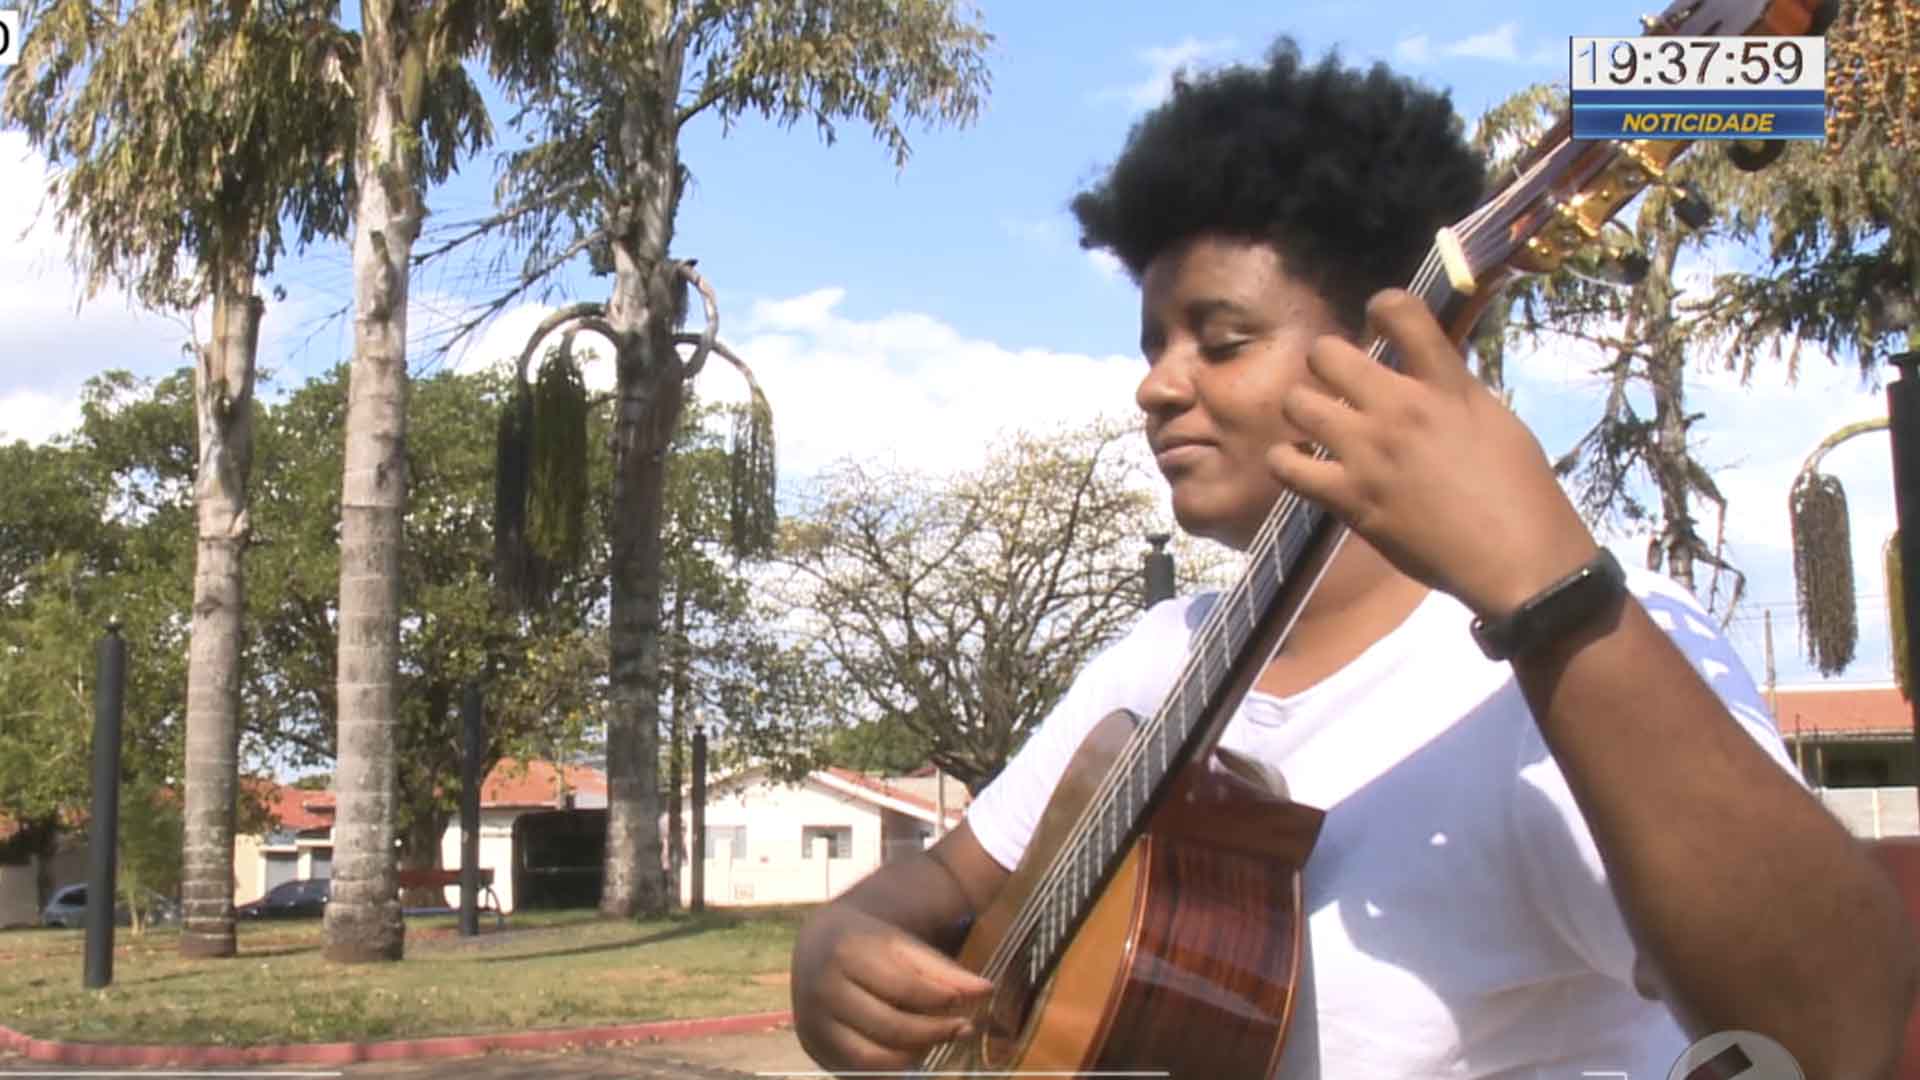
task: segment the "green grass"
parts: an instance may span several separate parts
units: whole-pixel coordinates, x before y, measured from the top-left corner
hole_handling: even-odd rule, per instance
[[[409,919],[405,960],[396,964],[344,966],[322,960],[320,921],[241,926],[236,958],[188,961],[178,957],[176,932],[155,929],[136,937],[123,927],[116,933],[113,983],[99,992],[82,988],[84,931],[28,930],[0,934],[0,1024],[35,1037],[84,1042],[243,1045],[276,1042],[352,1041],[513,1031],[779,1010],[788,1007],[787,963],[801,912],[718,912],[639,922],[603,921],[590,912],[513,915],[502,932],[484,918],[480,938],[460,939],[453,916]]]

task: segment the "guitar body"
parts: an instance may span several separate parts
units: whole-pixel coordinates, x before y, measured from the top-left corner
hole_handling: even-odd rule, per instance
[[[1013,972],[1002,978],[979,1037],[954,1046],[939,1068],[972,1071],[1166,1070],[1173,1078],[1265,1077],[1274,1067],[1293,1006],[1304,931],[1300,871],[1319,829],[1322,812],[1291,802],[1247,768],[1239,777],[1195,770],[1183,775],[1102,890],[1044,986],[1029,987]],[[1130,737],[1134,718],[1123,712],[1109,715],[1086,739],[1048,804],[1026,856],[991,907],[977,921],[958,956],[963,965],[980,972],[1001,944],[1022,905]]]

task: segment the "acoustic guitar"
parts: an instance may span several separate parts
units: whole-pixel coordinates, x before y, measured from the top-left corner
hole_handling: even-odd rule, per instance
[[[958,961],[996,985],[972,1037],[939,1045],[922,1059],[921,1069],[946,1075],[1019,1072],[1168,1074],[1179,1079],[1270,1076],[1279,1062],[1296,996],[1304,930],[1302,879],[1324,812],[1290,801],[1277,777],[1216,747],[1238,704],[1286,636],[1346,533],[1343,525],[1310,503],[1288,495],[1275,505],[1253,545],[1242,577],[1212,608],[1169,695],[1154,716],[1109,715],[1086,737],[1044,812],[1025,858],[965,938]],[[1687,141],[1573,141],[1566,118],[1531,147],[1507,183],[1461,222],[1441,231],[1409,289],[1423,298],[1458,346],[1493,294],[1517,275],[1549,272],[1600,236],[1603,226],[1642,189],[1661,182]],[[1823,32],[1834,7],[1819,0],[1681,0],[1643,24],[1643,34],[1684,36],[1803,35]],[[1390,346],[1375,339],[1370,351],[1382,363],[1399,366]]]

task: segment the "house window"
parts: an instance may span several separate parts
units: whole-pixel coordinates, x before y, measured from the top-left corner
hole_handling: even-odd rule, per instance
[[[826,838],[830,843],[829,859],[851,859],[851,826],[803,826],[801,832],[802,853],[805,860],[813,857],[818,840]]]
[[[746,829],[744,825],[732,826],[705,826],[705,858],[710,859],[729,858],[739,860],[746,858]]]

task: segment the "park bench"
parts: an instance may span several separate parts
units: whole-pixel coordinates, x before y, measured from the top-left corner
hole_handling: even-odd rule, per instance
[[[410,888],[429,887],[442,889],[462,886],[462,873],[461,869],[423,868],[402,868],[397,871],[398,888],[403,891]],[[504,915],[497,895],[492,888],[493,870],[487,866],[477,870],[479,888],[477,899],[479,911],[493,913],[497,928],[504,924]],[[459,907],[407,908],[407,914],[428,914],[457,913]]]

